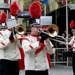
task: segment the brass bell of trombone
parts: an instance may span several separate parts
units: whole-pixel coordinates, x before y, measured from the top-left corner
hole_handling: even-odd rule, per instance
[[[50,26],[49,24],[48,31],[48,35],[52,37],[54,37],[58,35],[59,31],[59,29],[57,25],[55,24],[51,24]]]
[[[25,34],[26,32],[26,27],[24,25],[20,24],[21,25],[16,26],[15,30],[17,34],[22,35],[20,34]]]
[[[41,34],[46,34],[50,36],[51,37],[53,37],[58,36],[59,30],[58,26],[55,24],[51,24],[50,26],[49,24],[47,31],[45,32],[40,30],[40,34],[43,33]]]
[[[58,42],[64,42],[62,41],[51,38],[52,37],[57,37],[61,38],[65,41],[66,41],[64,37],[59,35],[58,36],[59,30],[59,29],[57,25],[55,24],[51,24],[48,28],[48,35],[50,36],[50,40],[51,39]]]

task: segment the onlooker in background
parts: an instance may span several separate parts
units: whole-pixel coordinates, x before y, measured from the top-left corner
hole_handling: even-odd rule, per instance
[[[72,38],[71,34],[69,32],[68,37],[68,38],[69,43]]]
[[[63,32],[62,36],[65,38],[66,38],[65,34]]]

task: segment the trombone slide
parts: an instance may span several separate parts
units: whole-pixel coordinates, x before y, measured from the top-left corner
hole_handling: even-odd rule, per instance
[[[50,38],[50,40],[53,40],[57,42],[67,44],[65,42],[55,39]]]

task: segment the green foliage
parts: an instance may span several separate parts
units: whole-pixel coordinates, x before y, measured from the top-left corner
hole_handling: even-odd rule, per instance
[[[23,12],[24,11],[28,10],[30,4],[34,1],[36,0],[24,0],[23,8]],[[42,13],[43,15],[44,11],[44,5],[45,4],[41,3]],[[49,11],[49,5],[46,5],[47,7],[46,6],[47,10],[47,14]]]
[[[68,0],[68,3],[71,4],[75,4],[75,0]]]
[[[23,9],[24,11],[28,10],[29,6],[33,0],[24,0]]]
[[[75,0],[72,0],[72,4],[75,4]]]
[[[28,10],[29,6],[34,0],[24,0],[23,9],[24,11]],[[42,14],[44,10],[44,5],[43,2],[41,6],[42,8]]]

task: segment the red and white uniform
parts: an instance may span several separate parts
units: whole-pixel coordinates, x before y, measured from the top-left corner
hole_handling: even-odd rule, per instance
[[[50,63],[49,65],[50,62],[48,58],[51,56],[48,57],[48,53],[51,54],[53,54],[55,51],[55,49],[51,42],[45,43],[47,42],[41,43],[39,46],[39,42],[40,38],[33,34],[29,34],[31,35],[25,37],[22,41],[22,47],[25,53],[25,57],[24,61],[25,65],[25,70],[39,70],[43,71],[50,68]]]
[[[75,50],[75,36],[73,36],[69,43],[70,46],[71,44],[71,49],[72,47],[74,52]]]
[[[9,39],[11,32],[9,29],[4,29],[6,30],[1,30],[0,33],[0,59],[1,59],[14,60],[12,61],[16,60],[21,59],[21,57],[19,49],[17,42],[18,43],[17,41],[19,40],[13,39],[11,42]]]

